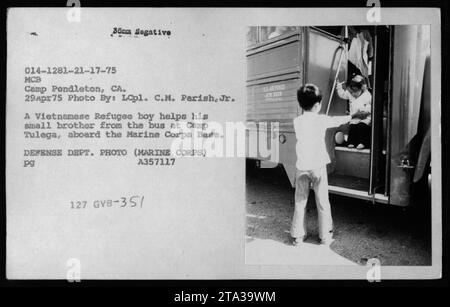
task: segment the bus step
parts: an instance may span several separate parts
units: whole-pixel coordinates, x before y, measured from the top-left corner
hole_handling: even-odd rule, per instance
[[[367,193],[369,189],[369,181],[368,179],[355,177],[336,174],[330,174],[328,180],[329,185],[344,188],[360,191],[365,192]]]

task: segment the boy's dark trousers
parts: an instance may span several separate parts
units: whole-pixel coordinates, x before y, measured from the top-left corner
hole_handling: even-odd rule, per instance
[[[295,194],[295,207],[291,230],[291,236],[294,238],[302,238],[307,234],[306,227],[306,207],[308,199],[310,186],[311,185],[315,193],[315,197],[318,216],[319,236],[321,240],[327,240],[331,239],[333,225],[332,221],[331,210],[328,193],[328,177],[326,167],[313,170],[297,170],[295,182],[296,187]]]
[[[347,143],[349,144],[353,144],[356,148],[359,144],[363,144],[366,148],[370,148],[371,142],[371,126],[366,124],[362,122],[355,124],[350,124],[349,127],[349,131]]]

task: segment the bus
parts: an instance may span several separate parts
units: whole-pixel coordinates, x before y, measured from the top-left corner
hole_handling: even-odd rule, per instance
[[[348,101],[341,99],[333,89],[337,81],[345,81],[357,72],[366,78],[372,97],[371,147],[361,150],[337,144],[335,138],[336,133],[348,134],[348,125],[327,130],[326,137],[327,150],[332,162],[327,166],[330,193],[338,194],[379,203],[405,207],[413,204],[417,194],[423,194],[423,188],[429,189],[431,177],[430,94],[430,27],[426,25],[384,25],[380,26],[272,27],[248,27],[246,52],[247,68],[246,135],[247,145],[261,143],[261,134],[270,138],[275,134],[279,137],[276,145],[279,149],[277,164],[282,165],[291,184],[295,186],[296,139],[293,127],[293,119],[303,113],[296,99],[296,91],[302,84],[315,83],[323,92],[322,113],[332,116],[348,114]],[[360,65],[356,65],[351,53],[352,38],[359,38],[364,33]],[[258,166],[272,164],[270,157],[247,152],[247,160]]]

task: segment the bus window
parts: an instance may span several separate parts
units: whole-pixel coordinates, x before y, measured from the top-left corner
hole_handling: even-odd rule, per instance
[[[247,36],[247,45],[248,47],[256,44],[257,43],[257,39],[258,29],[257,27],[248,27]]]

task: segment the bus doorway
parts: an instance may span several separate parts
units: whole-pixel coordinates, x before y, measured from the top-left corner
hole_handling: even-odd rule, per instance
[[[347,141],[349,129],[349,124],[334,130],[328,134],[327,141],[334,152],[330,153],[333,161],[329,178],[330,192],[389,204],[389,182],[388,178],[389,135],[390,98],[391,50],[391,30],[389,26],[362,27],[349,27],[348,32],[346,65],[347,69],[347,80],[358,74],[365,78],[368,90],[372,94],[370,136],[370,147],[362,149],[349,148]],[[353,44],[357,44],[358,48],[362,45],[361,57],[356,59],[351,54],[355,52]],[[330,105],[330,115],[345,115],[340,112],[332,112],[337,109]],[[347,106],[345,113],[349,113],[349,106]],[[361,44],[360,39],[367,45]]]

